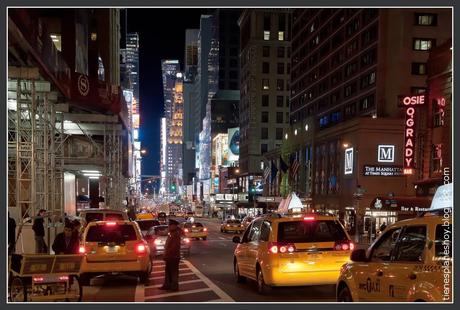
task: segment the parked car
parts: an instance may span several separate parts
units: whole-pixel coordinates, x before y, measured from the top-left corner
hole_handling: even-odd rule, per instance
[[[151,257],[153,258],[164,254],[164,248],[169,231],[168,225],[158,225],[160,226],[155,226],[149,229],[148,233],[144,237],[150,249]],[[190,239],[182,235],[181,240],[181,255],[186,256],[190,255]]]

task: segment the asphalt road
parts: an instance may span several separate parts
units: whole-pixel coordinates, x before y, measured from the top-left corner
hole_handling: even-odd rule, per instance
[[[164,275],[164,263],[160,260],[153,262],[153,270],[148,284],[144,285],[138,283],[136,278],[125,276],[102,276],[92,280],[92,285],[83,287],[83,301],[92,302],[123,301],[128,302],[223,302],[300,302],[305,301],[316,302],[335,301],[335,285],[320,286],[275,288],[271,290],[270,294],[262,296],[257,293],[255,282],[249,280],[242,284],[236,283],[233,274],[233,252],[236,245],[232,241],[233,234],[220,233],[220,222],[214,220],[197,218],[196,221],[202,222],[208,228],[209,234],[207,240],[191,240],[191,253],[189,257],[185,257],[180,266],[179,292],[166,292],[158,289],[162,283]]]

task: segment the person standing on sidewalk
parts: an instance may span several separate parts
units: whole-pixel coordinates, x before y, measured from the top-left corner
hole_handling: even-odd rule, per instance
[[[159,288],[162,290],[178,291],[179,266],[180,258],[180,254],[181,238],[182,232],[177,221],[170,219],[169,222],[169,230],[168,237],[166,241],[164,250],[165,272],[165,277],[163,286]]]
[[[36,253],[47,253],[48,249],[44,239],[45,235],[44,222],[44,217],[46,213],[46,210],[42,209],[40,209],[33,223],[32,229],[33,229],[35,237],[36,251]]]
[[[11,217],[9,211],[8,213],[8,255],[14,254],[15,253],[16,243],[16,221]]]

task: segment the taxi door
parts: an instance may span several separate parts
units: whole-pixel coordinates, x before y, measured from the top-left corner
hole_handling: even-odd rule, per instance
[[[260,248],[259,243],[259,239],[261,232],[261,226],[264,219],[260,219],[255,221],[251,227],[251,230],[248,237],[247,252],[247,267],[248,273],[252,278],[257,278],[256,269],[257,262]]]
[[[236,249],[235,252],[235,256],[237,260],[240,274],[246,276],[248,276],[248,264],[247,260],[248,240],[249,242],[248,237],[252,226],[249,226],[247,230],[244,233],[240,243],[238,244]]]
[[[417,285],[417,283],[423,275],[422,271],[428,250],[427,247],[427,229],[426,225],[416,225],[412,226],[407,226],[403,229],[397,242],[392,261],[391,266],[384,275],[384,280],[383,282],[385,286],[383,290],[386,300],[394,302],[411,301],[410,292],[411,288]]]
[[[396,245],[397,240],[401,231],[400,226],[386,231],[372,246],[369,250],[368,262],[353,263],[352,271],[352,275],[356,282],[356,287],[358,291],[359,301],[388,301],[386,289],[388,286],[385,276],[389,273],[391,259]]]

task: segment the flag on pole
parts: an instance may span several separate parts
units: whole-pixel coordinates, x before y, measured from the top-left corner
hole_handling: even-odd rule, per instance
[[[278,170],[275,163],[272,160],[271,163],[271,173],[270,182],[272,183],[275,179],[278,172]]]
[[[280,155],[280,168],[283,173],[287,173],[285,172],[288,170],[288,166],[287,165],[284,161]]]
[[[270,169],[269,165],[267,165],[264,171],[263,175],[263,179],[266,180],[267,180],[267,179],[270,174]]]
[[[298,158],[294,159],[294,161],[291,166],[291,171],[292,177],[295,177],[297,175],[300,165],[299,161],[296,159]]]

